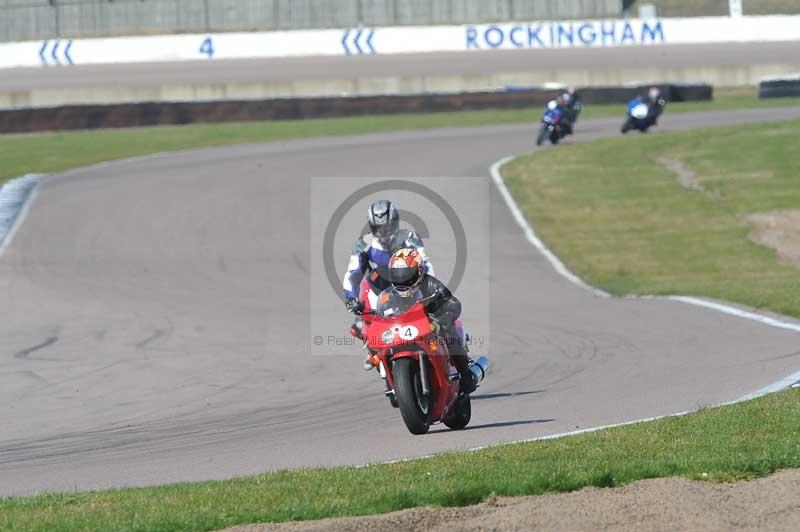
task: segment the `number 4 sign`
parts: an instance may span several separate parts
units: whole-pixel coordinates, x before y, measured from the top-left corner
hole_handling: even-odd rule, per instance
[[[212,58],[214,54],[213,40],[211,36],[207,36],[203,42],[199,50],[200,53],[205,55],[209,58]]]

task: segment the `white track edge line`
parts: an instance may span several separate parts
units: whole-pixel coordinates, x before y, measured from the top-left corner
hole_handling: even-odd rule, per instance
[[[9,246],[25,218],[26,218],[32,204],[38,194],[39,185],[44,174],[27,174],[25,176],[7,181],[0,189],[0,199],[5,195],[10,195],[11,199],[21,200],[21,203],[17,211],[11,214],[12,223],[6,234],[0,233],[0,258]],[[25,195],[21,197],[15,195],[14,188],[18,185],[26,182],[31,183],[30,187],[20,190]],[[13,192],[8,192],[10,187]]]
[[[601,297],[613,297],[608,293],[589,285],[568,269],[548,247],[538,237],[507,188],[500,172],[500,168],[517,157],[507,155],[490,166],[491,177],[503,197],[515,220],[522,229],[527,240],[548,260],[555,271],[573,283]],[[496,447],[556,439],[668,418],[685,416],[697,412],[697,409],[582,429],[567,432],[492,444],[459,450],[453,450],[410,458],[406,458],[354,466],[358,468],[379,465],[386,465],[433,458],[451,452],[474,452]],[[800,325],[751,312],[716,302],[688,296],[631,296],[626,299],[671,300],[702,307],[761,323],[768,326],[800,332]],[[757,398],[792,387],[800,387],[800,370],[756,391],[734,400],[710,406],[712,408],[727,406]]]
[[[500,171],[501,167],[515,159],[513,155],[499,160],[492,165],[490,169],[492,179],[501,194],[517,223],[521,227],[526,238],[550,263],[557,272],[571,282],[591,292],[600,297],[611,297],[608,293],[589,285],[567,268],[559,258],[543,243],[527,220],[505,184]]]
[[[496,161],[490,168],[491,176],[512,213],[515,220],[522,229],[528,241],[536,247],[548,260],[557,272],[571,282],[601,297],[611,297],[609,293],[589,285],[568,269],[558,258],[538,237],[507,188],[500,172],[500,168],[517,157],[509,156]],[[676,295],[672,296],[627,296],[623,299],[663,300],[676,301],[717,311],[726,314],[758,322],[768,326],[800,332],[800,324],[771,317],[725,304],[696,297]]]
[[[522,229],[527,239],[551,264],[556,271],[571,282],[601,297],[612,297],[608,293],[589,285],[568,269],[558,258],[539,238],[524,216],[505,184],[499,169],[517,157],[507,156],[495,162],[490,169],[492,179],[503,197],[515,220]],[[766,325],[800,332],[800,325],[794,324],[722,304],[688,296],[645,296],[641,298],[672,300],[716,310],[720,312],[756,321]],[[696,412],[696,410],[675,413],[577,430],[573,431],[470,448],[462,451],[474,452],[493,447],[526,443],[556,439],[667,418],[684,416]],[[43,175],[39,174],[29,174],[20,178],[9,181],[0,189],[0,194],[8,184],[27,178],[35,182],[28,190],[9,230],[5,235],[0,235],[0,257],[10,244],[26,216],[39,191],[39,184]],[[800,386],[800,370],[755,392],[716,406],[725,406],[748,400],[779,391],[786,388]],[[418,457],[380,462],[386,465],[414,460],[429,459],[443,453],[438,453]],[[365,464],[357,467],[368,467],[375,464]]]
[[[476,452],[491,448],[544,441],[597,432],[599,431],[676,417],[681,417],[695,413],[704,408],[716,408],[728,406],[760,397],[791,387],[800,387],[800,371],[757,391],[734,400],[715,405],[674,413],[592,427],[566,432],[530,438],[501,442],[464,449],[456,449],[420,456],[360,465],[353,467],[360,468],[381,465],[388,465],[418,460],[425,460],[455,452]]]

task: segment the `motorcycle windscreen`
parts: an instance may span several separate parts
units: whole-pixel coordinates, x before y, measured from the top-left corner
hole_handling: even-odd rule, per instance
[[[642,103],[635,106],[631,111],[631,115],[635,118],[640,120],[645,119],[648,115],[649,111],[649,107],[645,104]]]
[[[405,289],[401,287],[392,286],[381,292],[378,298],[378,313],[385,317],[396,317],[404,314],[423,298],[419,289]]]

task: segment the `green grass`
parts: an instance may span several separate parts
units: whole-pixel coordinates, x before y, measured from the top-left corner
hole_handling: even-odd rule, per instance
[[[715,481],[730,481],[766,475],[780,468],[800,468],[800,390],[792,390],[744,403],[666,419],[557,440],[503,446],[472,453],[452,453],[429,459],[372,467],[284,471],[235,480],[87,493],[0,499],[0,530],[134,530],[141,531],[214,530],[241,523],[291,520],[380,513],[421,505],[450,506],[476,503],[490,495],[524,495],[574,490],[586,486],[618,486],[637,479],[676,475]],[[798,314],[800,306],[796,293],[798,270],[778,264],[772,252],[748,242],[740,213],[800,205],[799,159],[796,140],[800,123],[701,132],[608,140],[587,145],[565,146],[514,162],[506,171],[512,189],[540,231],[561,256],[587,280],[616,292],[701,293]],[[2,178],[34,171],[51,172],[108,159],[185,148],[320,135],[356,134],[374,131],[511,122],[529,119],[533,111],[484,112],[161,128],[1,137],[0,146]],[[680,159],[701,174],[710,194],[686,191],[676,184],[674,176],[652,161],[663,152]],[[785,100],[758,102],[752,95],[732,93],[711,103],[671,105],[670,112],[797,103]],[[619,115],[619,106],[587,108],[585,118]]]
[[[747,213],[800,208],[800,122],[645,135],[636,134],[580,145],[564,146],[515,160],[503,170],[511,190],[544,241],[575,272],[591,284],[615,294],[688,294],[722,299],[800,317],[800,268],[779,261],[774,250],[753,243],[747,238],[752,228],[743,220]],[[674,174],[656,161],[661,155],[677,160],[696,173],[705,192],[688,190],[679,184]]]
[[[214,530],[241,523],[294,520],[381,513],[417,506],[460,506],[479,502],[491,494],[511,496],[575,490],[585,486],[615,487],[638,479],[677,475],[714,481],[731,481],[759,477],[783,468],[800,468],[800,390],[790,390],[751,401],[691,414],[555,440],[503,446],[475,452],[450,453],[429,459],[366,467],[285,471],[236,480],[78,494],[45,495],[26,498],[0,499],[0,530],[21,531],[123,530],[149,531]]]
[[[255,122],[207,125],[169,126],[141,128],[50,133],[0,136],[0,181],[30,173],[51,173],[104,161],[159,152],[214,146],[330,135],[351,135],[385,131],[422,129],[524,122],[538,119],[541,108],[517,110],[492,110],[427,114],[391,115],[296,121]],[[752,88],[718,91],[717,99],[710,102],[682,103],[670,104],[668,113],[769,106],[800,105],[800,99],[778,99],[758,101]],[[586,106],[582,119],[623,115],[624,107],[620,105]]]

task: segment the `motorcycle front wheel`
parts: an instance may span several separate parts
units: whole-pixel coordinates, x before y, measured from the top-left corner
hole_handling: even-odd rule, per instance
[[[423,395],[418,361],[411,358],[401,358],[393,363],[392,373],[394,378],[396,397],[403,420],[410,433],[417,435],[425,434],[430,428],[430,398]]]
[[[537,146],[541,146],[547,136],[548,132],[548,128],[546,126],[542,126],[539,131],[538,137],[536,142]]]

